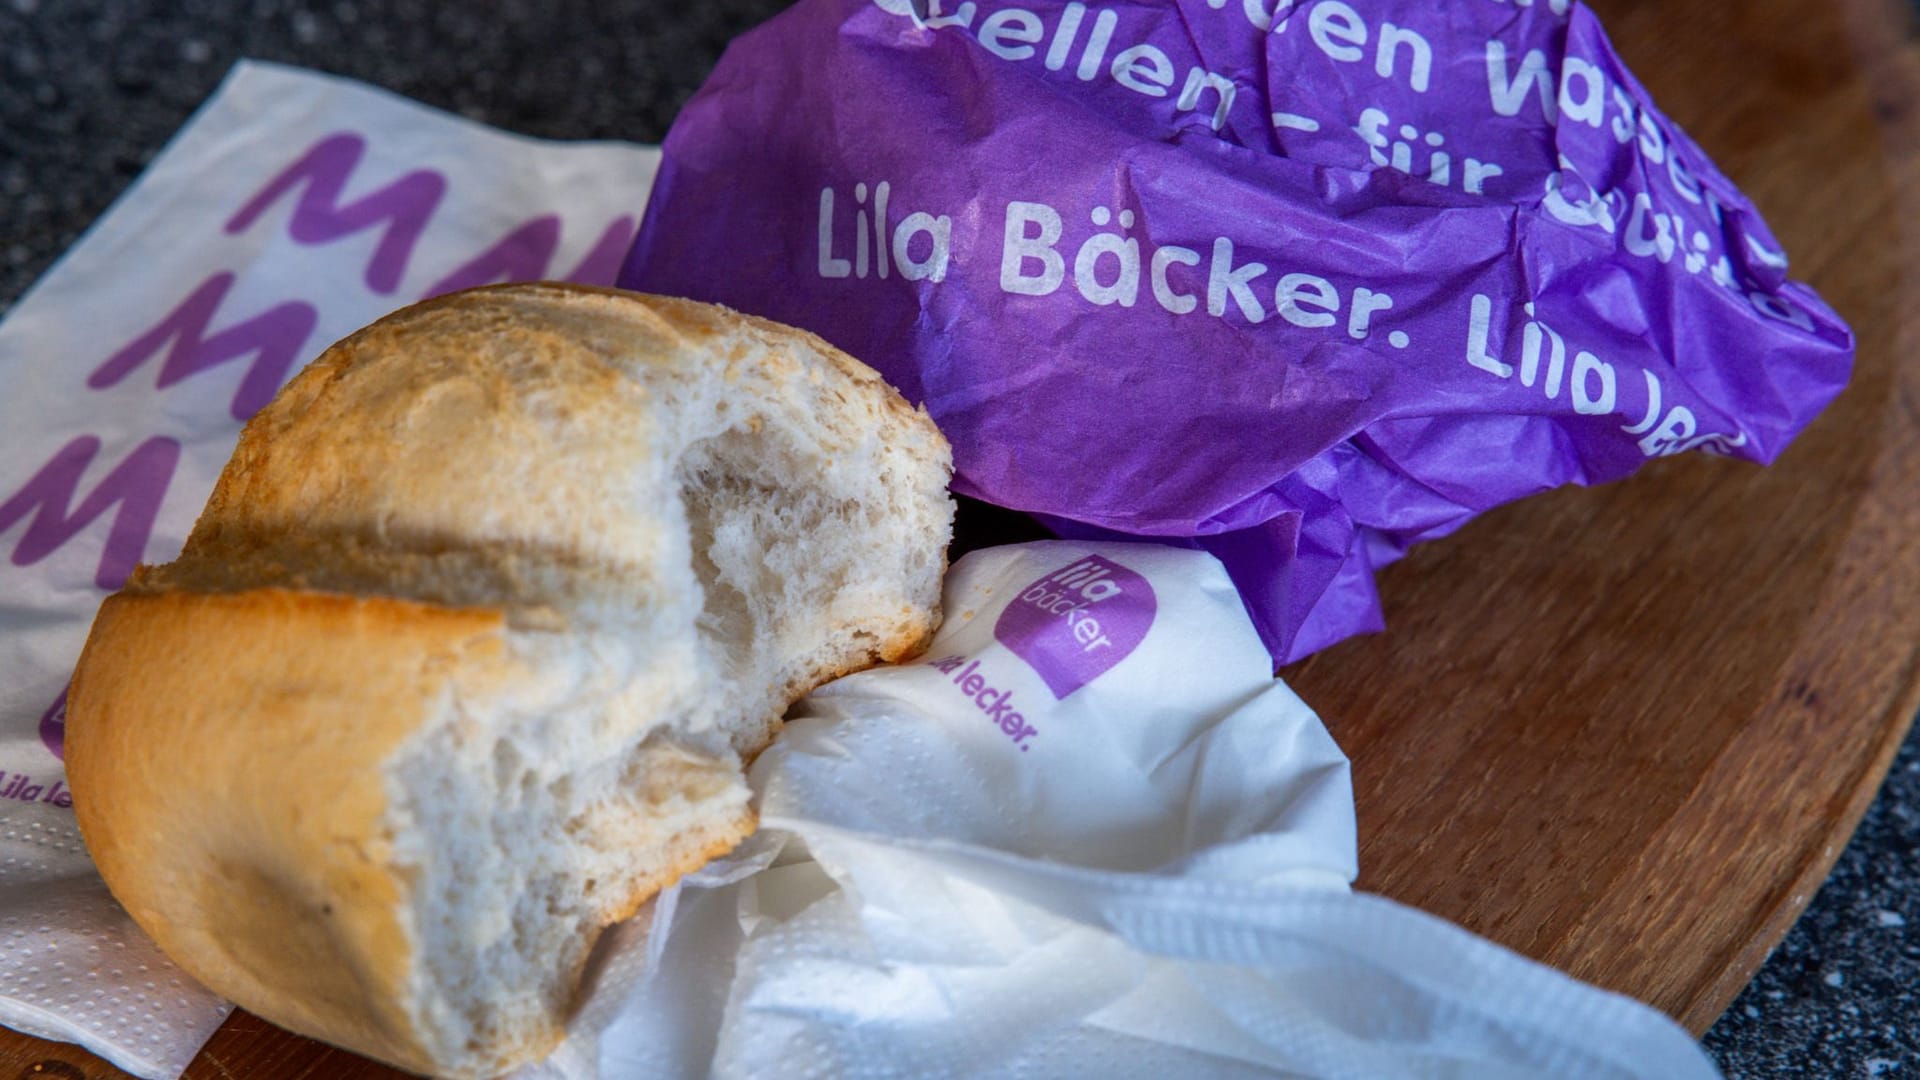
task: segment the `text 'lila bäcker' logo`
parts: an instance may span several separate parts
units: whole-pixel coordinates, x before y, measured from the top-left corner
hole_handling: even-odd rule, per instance
[[[1032,666],[1057,698],[1064,698],[1115,666],[1136,648],[1151,626],[1157,608],[1153,590],[1144,577],[1110,560],[1091,554],[1030,584],[1001,613],[993,631],[997,640]]]

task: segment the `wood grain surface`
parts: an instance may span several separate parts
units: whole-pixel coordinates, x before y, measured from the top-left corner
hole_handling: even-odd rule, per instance
[[[1579,977],[1648,1001],[1703,1032],[1751,976],[1818,887],[1876,790],[1920,703],[1920,369],[1913,363],[1915,303],[1900,226],[1914,221],[1914,57],[1895,6],[1641,2],[1595,4],[1652,94],[1758,202],[1806,277],[1851,321],[1859,337],[1858,371],[1845,395],[1769,470],[1701,457],[1665,461],[1629,482],[1594,491],[1566,490],[1494,513],[1382,575],[1390,633],[1327,651],[1286,674],[1354,760],[1362,840],[1360,886],[1411,902]]]
[[[1381,575],[1390,632],[1337,647],[1283,673],[1321,713],[1354,762],[1364,888],[1422,907],[1573,975],[1648,1001],[1702,1032],[1742,987],[1817,889],[1877,788],[1920,703],[1920,300],[1906,224],[1920,219],[1920,59],[1896,1],[1594,0],[1617,45],[1657,100],[1758,203],[1807,279],[1854,325],[1859,337],[1858,373],[1841,400],[1770,470],[1699,456],[1662,462],[1622,485],[1546,495],[1494,512]],[[397,1073],[235,1013],[187,1072],[195,1080],[392,1077]],[[0,1078],[124,1076],[86,1052],[0,1030]]]

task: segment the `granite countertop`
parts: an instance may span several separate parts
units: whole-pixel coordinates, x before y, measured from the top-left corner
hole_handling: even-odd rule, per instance
[[[414,0],[93,0],[0,0],[0,315],[22,294],[138,174],[240,57],[277,60],[344,74],[508,130],[555,138],[612,138],[656,143],[730,38],[786,5],[775,0],[711,0],[698,4],[505,1],[483,5],[446,5]],[[1913,738],[1898,757],[1883,790],[1802,919],[1707,1037],[1706,1046],[1730,1078],[1920,1076],[1920,738]]]

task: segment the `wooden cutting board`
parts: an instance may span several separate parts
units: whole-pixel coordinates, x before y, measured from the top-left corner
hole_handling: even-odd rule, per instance
[[[1703,1032],[1736,994],[1816,891],[1874,793],[1920,704],[1920,293],[1900,227],[1920,223],[1920,68],[1899,1],[1593,0],[1621,51],[1661,105],[1754,197],[1807,279],[1854,325],[1860,339],[1858,371],[1843,398],[1770,470],[1701,456],[1662,462],[1622,485],[1550,494],[1490,514],[1449,539],[1425,546],[1380,576],[1390,632],[1337,647],[1284,672],[1354,760],[1364,888],[1419,906],[1583,979],[1644,999]],[[391,1077],[399,1074],[235,1013],[186,1074],[197,1080]],[[125,1074],[81,1051],[0,1030],[0,1077],[119,1077]]]

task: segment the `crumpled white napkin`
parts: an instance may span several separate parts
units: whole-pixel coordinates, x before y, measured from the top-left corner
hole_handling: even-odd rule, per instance
[[[1267,656],[1221,566],[1206,554],[1148,546],[1045,543],[974,552],[949,572],[946,624],[923,660],[838,680],[798,705],[780,741],[754,764],[763,828],[744,848],[662,895],[646,931],[631,923],[602,951],[596,984],[560,1053],[520,1077],[1166,1077],[1173,1076],[1688,1078],[1717,1075],[1702,1051],[1676,1023],[1637,1002],[1592,988],[1413,909],[1347,890],[1355,868],[1354,818],[1346,762],[1313,713],[1269,674]],[[1090,617],[1104,630],[1147,624],[1135,647],[1121,654],[1122,635],[1092,655],[1118,661],[1077,686]]]
[[[510,136],[349,81],[270,65],[243,62],[122,199],[0,322],[0,1024],[82,1045],[143,1078],[177,1077],[230,1008],[180,974],[115,905],[80,845],[60,757],[64,688],[99,603],[138,560],[163,561],[178,552],[248,414],[301,365],[337,338],[428,293],[499,280],[556,276],[610,283],[625,252],[659,157],[657,149],[618,144],[559,144]]]

